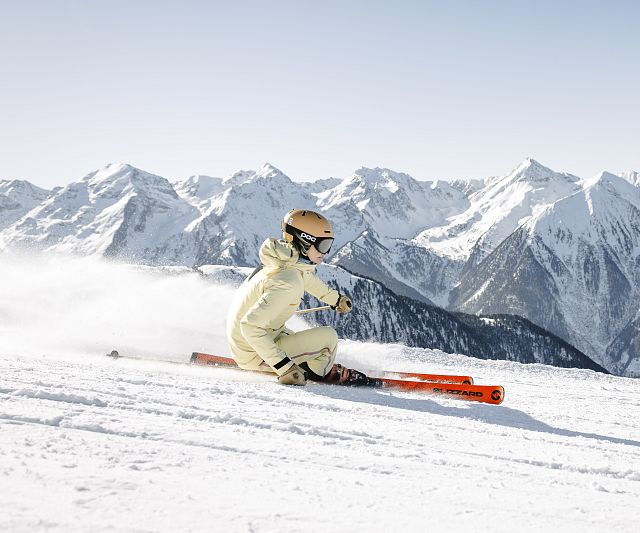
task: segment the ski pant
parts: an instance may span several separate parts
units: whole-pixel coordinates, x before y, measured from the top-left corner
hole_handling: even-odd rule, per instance
[[[306,371],[309,379],[319,380],[331,370],[336,357],[338,338],[336,331],[332,327],[326,326],[308,329],[299,332],[283,331],[274,341],[281,350],[285,352],[292,361]],[[255,358],[251,361],[238,363],[242,369],[270,372],[276,372],[256,354]]]

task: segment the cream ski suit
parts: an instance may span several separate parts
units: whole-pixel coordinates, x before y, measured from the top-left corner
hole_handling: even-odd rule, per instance
[[[299,255],[292,245],[282,240],[266,239],[258,252],[263,267],[246,280],[236,292],[227,315],[227,333],[234,360],[243,369],[268,371],[282,375],[293,366],[294,362],[306,370],[310,379],[320,379],[330,371],[335,360],[338,336],[332,327],[318,327],[295,333],[285,327],[286,321],[293,316],[305,291],[329,305],[335,305],[340,297],[338,291],[331,289],[315,275],[316,265],[298,262]]]

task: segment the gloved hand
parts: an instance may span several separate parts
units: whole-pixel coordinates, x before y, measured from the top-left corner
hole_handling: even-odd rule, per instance
[[[352,302],[349,297],[345,295],[340,294],[337,303],[333,306],[330,307],[339,313],[347,313],[352,310],[353,306]]]

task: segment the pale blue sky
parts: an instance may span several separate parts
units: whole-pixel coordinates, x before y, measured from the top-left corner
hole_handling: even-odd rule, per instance
[[[240,168],[256,168],[268,160],[296,180],[350,175],[359,166],[385,166],[426,180],[504,174],[528,155],[557,170],[588,177],[602,171],[640,170],[640,2],[608,1],[315,1],[70,1],[0,0],[0,178],[26,178],[43,187],[66,184],[109,162],[127,162],[173,180],[197,173],[224,176]]]

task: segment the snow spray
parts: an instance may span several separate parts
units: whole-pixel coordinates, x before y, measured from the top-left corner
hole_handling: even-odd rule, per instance
[[[225,325],[226,309],[235,288],[212,283],[189,269],[173,269],[171,274],[155,269],[123,264],[94,257],[82,258],[44,254],[30,255],[1,254],[0,259],[0,353],[19,355],[74,357],[101,355],[117,348],[120,352],[167,359],[190,355],[192,351],[200,350],[224,354],[228,352]]]

